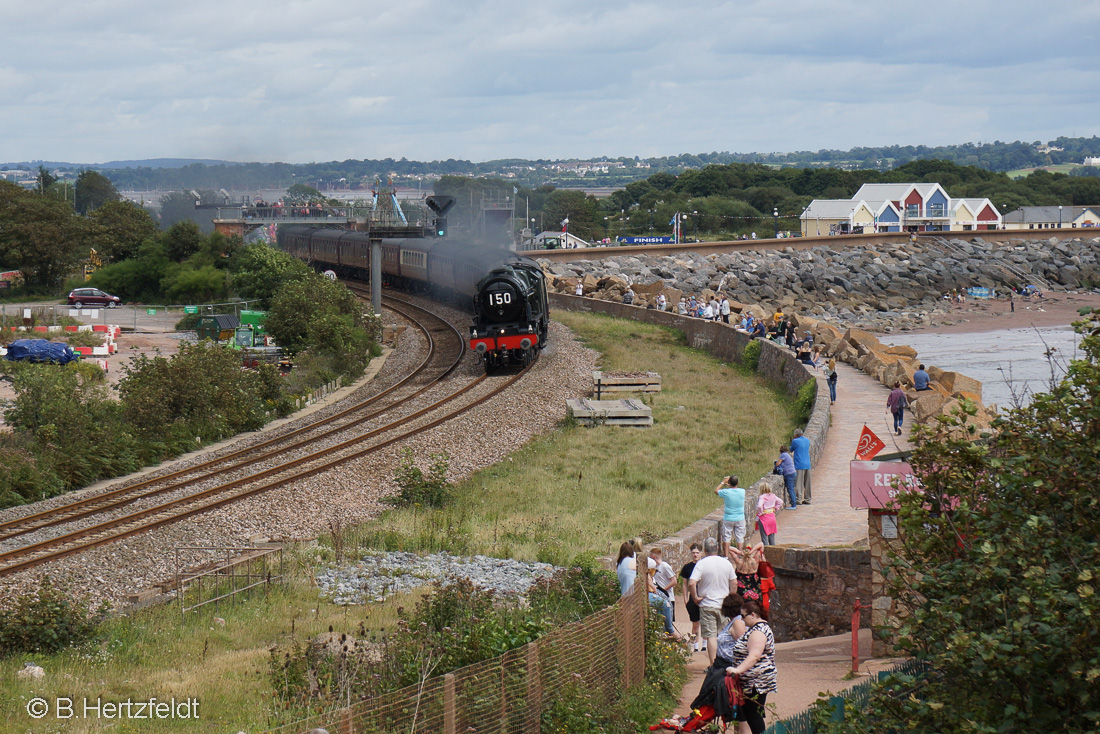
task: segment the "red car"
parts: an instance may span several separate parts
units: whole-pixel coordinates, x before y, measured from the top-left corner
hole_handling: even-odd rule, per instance
[[[122,304],[121,299],[94,288],[79,288],[70,292],[67,299],[68,304],[74,306],[79,307],[88,305],[105,306],[109,308],[113,308]]]

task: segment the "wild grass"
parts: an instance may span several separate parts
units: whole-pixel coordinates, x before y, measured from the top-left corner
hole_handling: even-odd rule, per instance
[[[181,616],[178,605],[160,606],[108,621],[99,641],[49,656],[30,655],[0,660],[0,708],[8,716],[0,731],[85,733],[102,732],[254,732],[301,718],[303,712],[285,709],[274,701],[268,675],[269,652],[273,645],[308,640],[331,629],[355,630],[361,621],[369,632],[394,628],[398,606],[414,606],[416,597],[404,596],[382,605],[343,608],[321,600],[307,573],[299,572],[291,583],[267,596],[259,592],[249,601]],[[52,703],[58,698],[74,698],[78,712],[83,699],[110,701],[145,700],[155,696],[159,700],[192,698],[199,700],[199,720],[128,720],[75,717],[58,721],[53,712],[37,721],[26,712],[28,702],[39,696]],[[40,680],[22,681],[14,676],[24,661],[32,661],[45,668],[46,676]]]
[[[617,371],[656,371],[662,375],[662,391],[643,398],[653,408],[653,428],[583,427],[564,421],[561,430],[535,441],[498,464],[483,470],[455,486],[453,504],[437,510],[399,509],[349,533],[350,545],[412,550],[447,550],[564,563],[582,551],[615,552],[622,540],[639,535],[648,540],[667,536],[715,509],[720,504],[712,491],[726,474],[737,474],[745,486],[768,472],[780,445],[788,440],[796,423],[794,401],[754,375],[685,345],[680,332],[597,315],[564,313],[556,316],[602,355],[601,368]]]

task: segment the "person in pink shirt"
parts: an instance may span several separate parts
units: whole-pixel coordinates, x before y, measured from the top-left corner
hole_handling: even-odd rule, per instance
[[[783,499],[774,494],[768,484],[763,484],[757,504],[757,519],[762,545],[775,545],[775,536],[777,532],[776,512],[784,507]]]

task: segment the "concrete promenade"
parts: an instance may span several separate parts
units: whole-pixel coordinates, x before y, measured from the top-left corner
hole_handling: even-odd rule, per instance
[[[853,510],[849,505],[849,463],[853,458],[859,437],[865,424],[887,445],[882,454],[912,448],[907,438],[912,415],[907,414],[902,436],[892,435],[892,418],[886,408],[888,389],[869,376],[846,364],[838,363],[837,401],[832,405],[831,422],[823,458],[812,470],[812,504],[780,513],[777,543],[784,546],[817,548],[865,543],[867,539],[867,510]],[[838,692],[859,682],[864,676],[846,679],[851,670],[851,635],[844,634],[829,637],[780,643],[776,645],[779,691],[768,699],[768,722],[794,715],[806,708],[824,691]],[[706,653],[693,653],[689,666],[691,676],[682,693],[676,712],[683,713],[697,694],[708,662]],[[895,661],[867,659],[871,648],[870,629],[862,629],[860,633],[860,673],[867,674],[889,667]],[[691,631],[687,613],[678,593],[675,626],[684,633]],[[819,371],[816,379],[825,380]]]

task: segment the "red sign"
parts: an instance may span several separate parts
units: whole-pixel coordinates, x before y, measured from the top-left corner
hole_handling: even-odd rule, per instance
[[[918,486],[919,482],[913,473],[911,466],[905,462],[890,462],[860,461],[852,460],[850,464],[850,506],[854,508],[887,509],[893,505],[894,499],[900,491]]]
[[[871,459],[881,451],[885,446],[884,442],[864,424],[857,446],[855,457],[857,460],[866,461]]]

